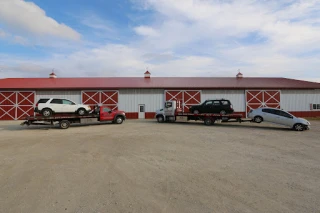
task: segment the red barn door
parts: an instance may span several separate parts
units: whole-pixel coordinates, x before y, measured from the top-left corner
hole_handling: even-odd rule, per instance
[[[165,101],[175,100],[177,101],[181,101],[183,112],[189,112],[189,107],[193,105],[196,105],[201,103],[201,90],[166,90],[165,93]]]
[[[108,90],[104,91],[82,91],[82,103],[85,104],[92,106],[90,107],[92,108],[97,104],[109,107],[110,109],[117,110],[118,108],[118,91],[111,91]]]
[[[16,92],[8,92],[2,91],[4,92],[0,92],[0,120],[15,120],[16,116]]]
[[[20,120],[25,118],[26,117],[34,114],[35,92],[33,91],[0,91],[0,120]]]
[[[280,108],[281,106],[281,95],[280,90],[247,90],[246,93],[246,111],[247,115],[248,113],[251,109],[256,109],[261,107],[265,107]]]

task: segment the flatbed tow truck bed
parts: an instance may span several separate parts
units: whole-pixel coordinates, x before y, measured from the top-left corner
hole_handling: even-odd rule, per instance
[[[69,128],[70,124],[73,123],[89,123],[98,122],[99,115],[95,114],[91,114],[82,116],[74,115],[70,114],[72,115],[59,115],[47,117],[41,116],[30,116],[26,117],[25,121],[20,124],[23,125],[28,125],[26,126],[35,125],[54,125],[54,122],[58,122],[60,127],[60,128],[65,129]]]
[[[247,122],[251,122],[251,119],[243,119],[242,116],[243,118],[242,114],[229,114],[225,115],[209,113],[200,114],[186,113],[176,113],[175,115],[176,121],[185,120],[200,120],[204,121],[204,124],[209,125],[211,125],[217,121],[226,122],[240,122],[238,123]]]
[[[122,122],[126,119],[125,112],[116,110],[111,110],[106,107],[103,106],[99,107],[95,107],[97,108],[89,113],[90,114],[79,116],[81,115],[73,114],[53,114],[55,115],[49,117],[41,116],[30,116],[26,117],[24,122],[21,123],[21,125],[54,125],[54,122],[58,122],[60,127],[60,128],[65,129],[69,128],[69,126],[73,123],[88,124],[96,122],[110,122],[110,121],[115,124],[122,124]]]

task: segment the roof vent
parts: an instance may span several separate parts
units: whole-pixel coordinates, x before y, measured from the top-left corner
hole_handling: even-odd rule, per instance
[[[53,72],[49,75],[49,78],[57,78],[56,74]]]
[[[151,74],[148,70],[144,73],[144,78],[150,78]]]
[[[239,71],[237,75],[235,76],[238,78],[243,78],[243,74]]]

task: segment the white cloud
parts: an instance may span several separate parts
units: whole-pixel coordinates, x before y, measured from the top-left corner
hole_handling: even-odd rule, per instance
[[[52,36],[65,39],[76,40],[80,40],[80,34],[71,28],[62,23],[59,23],[55,20],[47,16],[44,10],[43,10],[34,3],[22,0],[0,0],[0,22],[13,32],[18,34],[22,33],[26,33],[37,36]]]
[[[25,45],[29,44],[28,43],[27,39],[21,36],[14,36],[14,42],[18,44]]]
[[[140,35],[145,36],[157,36],[159,35],[153,28],[145,26],[140,26],[135,28],[134,27],[135,32]]]
[[[7,35],[8,34],[4,31],[0,29],[0,38],[5,38]]]

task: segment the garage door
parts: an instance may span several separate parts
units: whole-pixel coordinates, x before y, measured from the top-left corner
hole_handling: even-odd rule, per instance
[[[281,106],[281,95],[280,90],[247,90],[246,93],[246,113],[247,113],[252,109],[256,109],[261,107],[265,107],[280,108]]]
[[[33,115],[34,115],[35,93],[34,91],[0,91],[0,120],[21,120],[28,116]]]
[[[193,105],[201,104],[201,90],[166,90],[165,93],[165,101],[175,100],[181,102],[183,107],[183,112],[189,112],[189,107]]]
[[[82,103],[85,104],[90,105],[92,109],[96,104],[106,106],[114,110],[117,110],[118,108],[118,91],[113,91],[115,90],[109,91],[111,90],[108,90],[104,91],[82,91]]]

